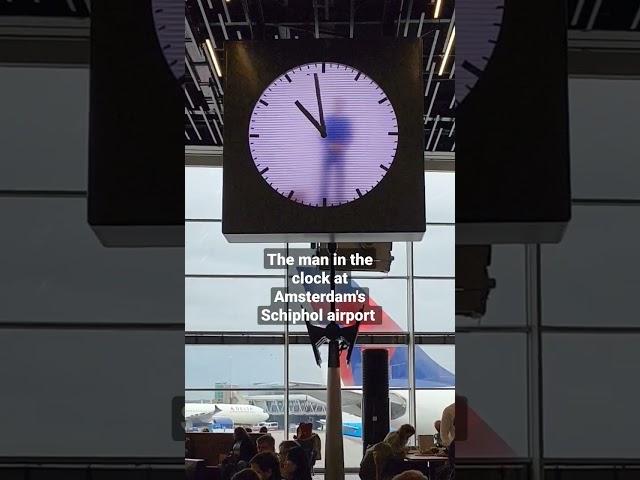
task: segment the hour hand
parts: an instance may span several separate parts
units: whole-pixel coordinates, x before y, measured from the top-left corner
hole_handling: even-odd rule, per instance
[[[319,131],[320,135],[324,138],[327,136],[325,127],[317,121],[309,111],[296,99],[295,104],[298,108],[313,125]]]

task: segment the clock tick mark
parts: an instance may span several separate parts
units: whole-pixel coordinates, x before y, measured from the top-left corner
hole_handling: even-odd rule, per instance
[[[387,168],[389,167],[384,166],[386,165],[381,164],[380,167],[381,168],[386,171],[390,170]]]
[[[387,100],[387,97],[385,97],[381,99],[377,102],[380,104],[381,104]]]
[[[264,105],[267,106],[270,104],[262,99],[258,100]]]
[[[269,167],[266,167],[259,172],[261,175],[265,173],[269,170]]]
[[[388,131],[388,135],[394,136],[398,136],[398,132],[396,131],[390,131],[389,133]]]
[[[356,189],[356,191],[359,197],[362,197],[362,193],[361,193],[360,189]]]
[[[322,73],[325,73],[325,64],[323,61],[322,66]]]
[[[286,198],[291,199],[294,193],[294,190],[291,190],[289,193],[288,197]]]
[[[326,208],[327,204],[327,199],[325,198],[323,198],[323,206],[325,206]]]
[[[286,74],[284,75],[286,79],[287,79],[290,84],[292,81],[288,74]]]
[[[261,135],[253,133],[249,135],[250,137],[255,138],[259,137]]]
[[[358,72],[354,79],[355,81],[359,81],[358,80],[360,77],[362,73],[363,72]]]

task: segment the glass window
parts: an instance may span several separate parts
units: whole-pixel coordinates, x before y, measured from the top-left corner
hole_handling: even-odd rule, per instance
[[[583,79],[571,78],[569,82],[569,89],[572,195],[576,198],[640,198],[640,191],[637,180],[640,175],[640,167],[637,161],[640,144],[636,122],[621,120],[636,118],[640,107],[640,82],[636,79]]]
[[[363,366],[362,362],[363,350],[368,348],[387,349],[389,356],[389,388],[405,388],[409,387],[408,349],[407,345],[356,345],[353,350],[350,362],[347,366],[343,353],[341,370],[343,386],[348,387],[362,387]],[[291,345],[290,350],[289,366],[290,372],[290,387],[304,389],[308,387],[313,388],[320,388],[326,386],[327,366],[327,348],[325,344],[320,350],[322,362],[322,367],[317,367],[311,345]]]
[[[182,447],[183,441],[174,441],[172,436],[171,399],[183,395],[184,383],[183,353],[179,347],[185,340],[181,331],[121,330],[115,329],[88,330],[2,329],[0,339],[0,379],[3,408],[0,450],[3,456],[28,457],[172,457]],[[61,441],[60,431],[68,433],[76,441]],[[63,395],[53,394],[62,391]]]
[[[221,222],[185,222],[185,274],[239,275],[265,275],[284,274],[284,270],[264,269],[264,248],[285,248],[285,244],[251,243],[229,243],[222,234],[221,230],[222,226]]]
[[[187,432],[196,432],[205,430],[222,433],[232,433],[235,426],[251,427],[254,433],[258,433],[260,427],[264,425],[275,439],[276,447],[286,438],[286,429],[284,425],[285,395],[283,390],[271,389],[255,391],[229,390],[189,391],[185,392],[185,428]]]
[[[270,388],[284,388],[284,345],[185,345],[185,384],[187,388],[258,388],[266,386]]]
[[[427,223],[455,223],[455,172],[425,172],[425,183],[426,215]]]
[[[443,279],[416,279],[414,282],[414,296],[415,328],[416,332],[453,332],[455,329],[455,280]]]
[[[543,390],[544,438],[545,456],[556,458],[637,458],[640,453],[640,445],[637,440],[637,433],[640,428],[637,412],[640,384],[635,379],[638,375],[638,348],[640,334],[596,334],[544,334],[542,347],[544,379]]]
[[[573,206],[573,216],[562,242],[556,245],[544,246],[542,250],[542,268],[543,324],[558,326],[640,326],[640,316],[628,314],[637,311],[637,293],[640,289],[640,278],[637,273],[640,262],[640,225],[637,220],[640,216],[640,206],[595,206],[581,207]]]
[[[352,279],[350,284],[353,289],[360,287],[369,289],[369,299],[370,305],[376,305],[382,307],[383,316],[382,324],[370,325],[362,326],[360,332],[401,332],[407,330],[407,280],[401,279],[379,278],[359,278],[357,279]],[[302,324],[290,325],[291,331],[306,331],[306,326]],[[323,290],[316,290],[329,292],[329,286],[325,285]]]
[[[414,276],[422,276],[451,277],[455,276],[455,226],[432,225],[428,225],[422,241],[413,243],[414,271]]]
[[[185,278],[185,330],[190,331],[222,332],[227,331],[241,332],[260,331],[283,331],[283,325],[274,323],[270,325],[258,325],[258,307],[270,305],[271,288],[285,285],[284,275],[282,278]]]
[[[185,219],[222,219],[222,168],[210,167],[185,167]]]
[[[526,334],[478,333],[462,334],[458,332],[456,340],[456,361],[458,368],[456,387],[456,395],[466,397],[468,406],[467,419],[467,440],[456,441],[456,456],[474,458],[486,457],[499,458],[528,457],[527,425],[527,391]]]
[[[433,435],[436,431],[434,426],[434,422],[441,419],[443,410],[449,405],[455,402],[455,392],[452,390],[416,390],[416,429],[417,435]]]
[[[45,190],[85,190],[87,183],[89,104],[89,70],[85,68],[46,68],[9,66],[0,68],[3,87],[0,91],[0,144],[4,161],[0,163],[0,189]]]
[[[0,321],[8,322],[119,323],[180,323],[184,315],[182,287],[183,280],[177,273],[183,270],[184,254],[182,248],[104,248],[87,222],[86,198],[0,198],[0,216],[2,220],[0,282]]]
[[[420,345],[415,347],[415,384],[416,388],[455,388],[455,345]]]
[[[495,287],[490,289],[486,303],[486,313],[480,318],[473,318],[460,315],[456,316],[456,323],[458,327],[471,326],[524,326],[526,322],[525,287],[525,250],[523,246],[500,245],[491,245],[491,262],[488,268],[488,278],[495,280]],[[465,282],[462,277],[465,266],[458,264],[457,285],[461,289]]]

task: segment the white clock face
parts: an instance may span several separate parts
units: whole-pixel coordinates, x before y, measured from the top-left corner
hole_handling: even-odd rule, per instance
[[[157,37],[165,59],[175,78],[179,78],[183,76],[184,72],[184,43],[185,15],[184,11],[185,7],[184,0],[152,0],[153,20]]]
[[[249,125],[248,140],[252,157],[258,171],[273,189],[288,199],[305,205],[327,207],[345,204],[365,195],[378,185],[393,165],[398,142],[398,125],[394,108],[383,90],[363,72],[344,64],[319,62],[298,66],[278,77],[261,95],[253,110]]]
[[[458,31],[456,50],[456,99],[459,105],[473,88],[485,69],[492,55],[494,47],[497,42],[502,22],[504,7],[504,0],[459,0],[456,4]]]

